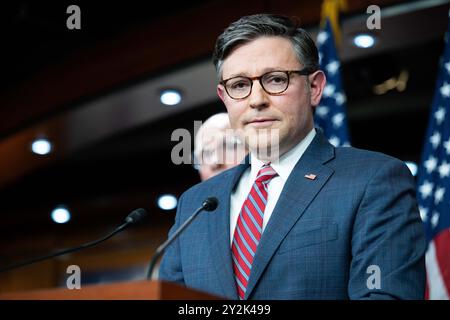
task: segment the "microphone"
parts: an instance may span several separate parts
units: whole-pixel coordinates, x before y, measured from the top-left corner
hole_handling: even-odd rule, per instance
[[[212,211],[216,209],[218,205],[218,199],[214,197],[209,197],[204,200],[202,204],[168,239],[162,244],[158,247],[156,251],[151,260],[148,271],[147,275],[147,279],[150,280],[155,266],[157,261],[160,256],[165,250],[183,231],[195,218],[200,212],[204,210],[208,211]]]
[[[0,269],[0,273],[41,261],[62,255],[77,251],[82,249],[91,247],[110,238],[116,234],[120,232],[129,226],[137,223],[141,221],[147,214],[147,210],[140,208],[133,211],[125,218],[125,222],[110,233],[103,237],[97,240],[83,244],[79,246],[66,249],[49,254],[39,257],[17,263]]]

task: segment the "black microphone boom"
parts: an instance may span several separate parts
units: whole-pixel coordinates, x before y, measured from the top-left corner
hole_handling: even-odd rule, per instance
[[[155,266],[157,261],[160,256],[165,250],[181,233],[195,218],[200,212],[204,210],[208,211],[212,211],[216,209],[218,205],[218,200],[214,197],[209,197],[202,203],[201,207],[198,208],[166,241],[158,247],[156,251],[151,260],[148,271],[147,275],[147,279],[150,280]]]
[[[119,232],[120,232],[126,228],[130,225],[141,221],[147,214],[146,210],[142,208],[139,208],[130,213],[125,219],[125,222],[110,233],[103,237],[97,240],[87,243],[83,244],[79,246],[66,249],[32,259],[11,265],[4,268],[0,269],[0,273],[31,264],[62,255],[66,254],[86,248],[91,247],[110,238]]]

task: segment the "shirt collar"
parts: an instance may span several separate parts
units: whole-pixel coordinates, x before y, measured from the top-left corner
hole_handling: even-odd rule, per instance
[[[278,174],[285,183],[296,164],[304,153],[307,148],[317,133],[314,127],[306,136],[303,140],[299,142],[296,146],[280,157],[280,159],[271,162],[271,166]],[[251,153],[250,156],[251,170],[250,174],[251,182],[255,180],[258,172],[265,163],[259,159]]]

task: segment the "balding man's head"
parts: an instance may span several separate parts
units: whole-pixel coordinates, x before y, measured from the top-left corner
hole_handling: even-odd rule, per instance
[[[195,137],[195,146],[194,151],[195,161],[198,165],[199,172],[201,180],[205,180],[215,175],[240,163],[245,156],[246,152],[241,142],[235,137],[231,128],[227,113],[220,113],[214,115],[207,119],[199,129]]]

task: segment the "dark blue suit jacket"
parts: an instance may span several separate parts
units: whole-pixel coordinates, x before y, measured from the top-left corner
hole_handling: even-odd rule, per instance
[[[294,168],[286,183],[265,230],[255,255],[246,295],[246,299],[423,299],[425,282],[424,256],[426,248],[422,224],[415,199],[414,180],[407,167],[399,160],[382,154],[348,147],[334,148],[318,130],[314,139]],[[233,273],[230,243],[230,195],[248,164],[242,164],[193,187],[184,193],[180,199],[175,223],[170,234],[193,213],[208,196],[215,196],[219,201],[219,207],[213,212],[203,212],[168,249],[163,258],[159,272],[160,279],[175,282],[230,299],[238,299]],[[317,176],[314,181],[303,176],[313,173]]]

